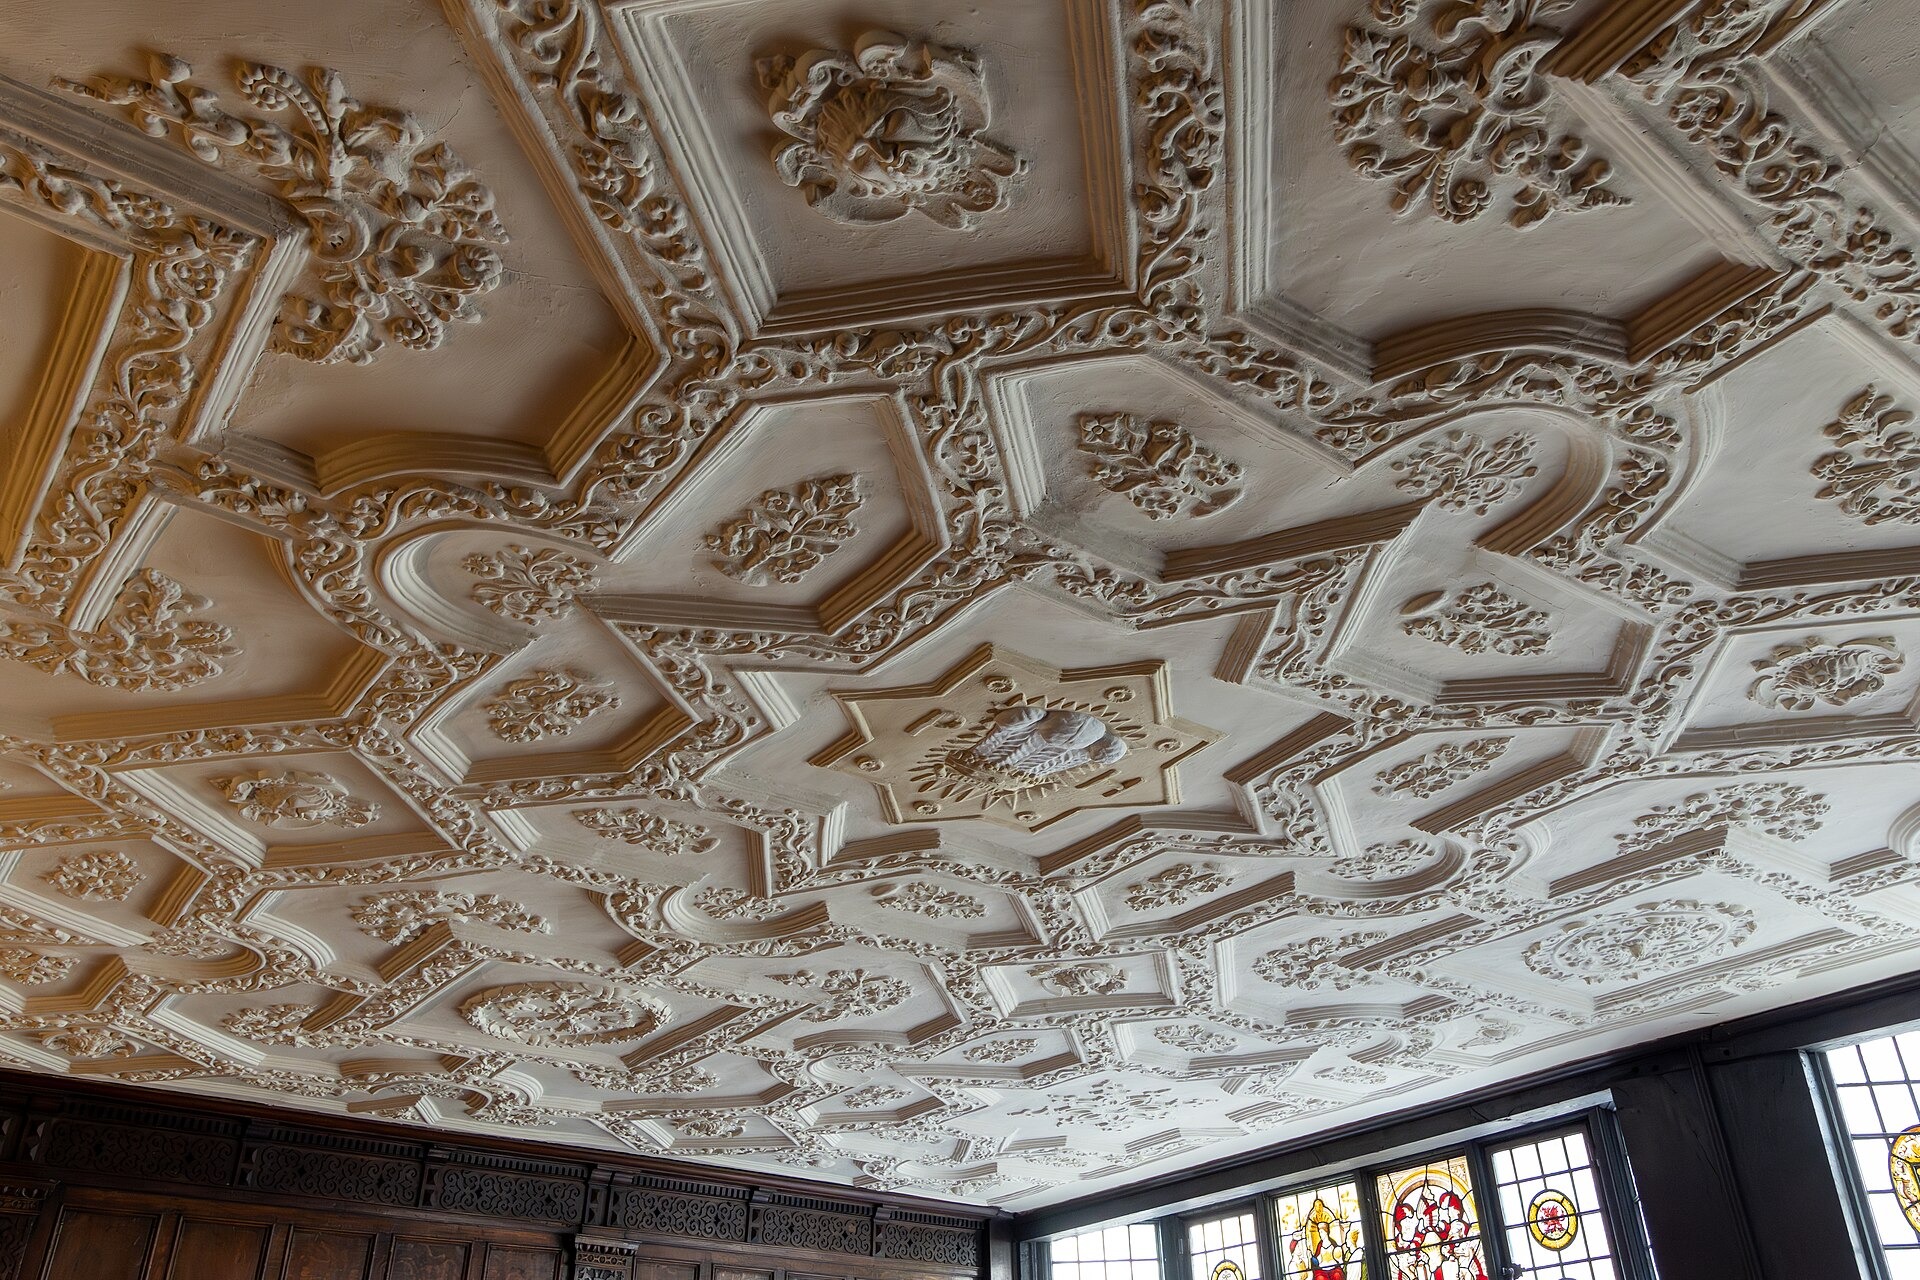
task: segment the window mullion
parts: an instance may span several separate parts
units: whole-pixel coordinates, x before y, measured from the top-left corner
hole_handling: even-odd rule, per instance
[[[1468,1143],[1466,1153],[1477,1226],[1483,1254],[1489,1275],[1500,1280],[1521,1275],[1521,1270],[1509,1256],[1506,1235],[1506,1226],[1500,1214],[1497,1190],[1490,1162],[1481,1143]]]
[[[1159,1219],[1155,1224],[1157,1231],[1163,1280],[1194,1280],[1192,1270],[1185,1223],[1177,1217]]]
[[[1360,1202],[1362,1210],[1362,1227],[1366,1250],[1368,1276],[1384,1278],[1389,1275],[1387,1245],[1382,1223],[1382,1209],[1378,1202],[1376,1192],[1379,1170],[1369,1168],[1361,1170],[1354,1175],[1358,1184]]]

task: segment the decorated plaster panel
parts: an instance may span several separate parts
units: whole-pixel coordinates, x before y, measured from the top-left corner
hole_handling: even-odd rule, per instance
[[[1912,102],[1895,71],[1914,41],[1888,4],[1357,6],[1198,0],[1065,0],[938,12],[889,0],[451,0],[443,9],[305,8],[243,35],[191,5],[89,1],[28,16],[0,59],[0,432],[9,462],[0,513],[0,1056],[7,1064],[1027,1208],[1903,972],[1919,938],[1920,495]]]

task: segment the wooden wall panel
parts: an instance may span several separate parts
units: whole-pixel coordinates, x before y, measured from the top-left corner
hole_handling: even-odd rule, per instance
[[[142,1280],[161,1215],[105,1212],[67,1211],[60,1216],[51,1247],[51,1256],[44,1271],[46,1280]]]
[[[373,1234],[353,1234],[296,1227],[292,1234],[283,1275],[285,1280],[367,1280],[376,1238]]]
[[[402,1238],[394,1239],[384,1280],[464,1280],[468,1269],[470,1250],[467,1244],[456,1242]]]
[[[488,1245],[483,1280],[560,1280],[563,1259],[559,1250],[541,1250]]]
[[[261,1280],[269,1233],[268,1226],[236,1222],[189,1219],[179,1223],[165,1272],[167,1280]]]

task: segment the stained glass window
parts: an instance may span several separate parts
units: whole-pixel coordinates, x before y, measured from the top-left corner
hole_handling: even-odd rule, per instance
[[[1161,1280],[1156,1228],[1149,1222],[1108,1228],[1054,1240],[1049,1247],[1051,1280]]]
[[[1520,1268],[1518,1275],[1546,1280],[1616,1280],[1620,1272],[1587,1134],[1577,1129],[1489,1150],[1498,1212],[1509,1258]]]
[[[1378,1176],[1377,1193],[1386,1252],[1385,1263],[1389,1280],[1489,1280],[1468,1161],[1463,1154]]]
[[[1920,1092],[1920,1032],[1908,1032],[1829,1051],[1825,1056],[1850,1146],[1853,1168],[1867,1208],[1867,1227],[1879,1243],[1892,1280],[1920,1280]]]
[[[1253,1211],[1246,1210],[1190,1223],[1188,1229],[1192,1280],[1261,1280],[1261,1271],[1256,1220]]]
[[[1343,1182],[1277,1196],[1274,1208],[1278,1239],[1278,1259],[1283,1280],[1365,1280],[1363,1216],[1357,1183]]]

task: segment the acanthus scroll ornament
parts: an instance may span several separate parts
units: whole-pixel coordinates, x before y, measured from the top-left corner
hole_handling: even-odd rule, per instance
[[[877,30],[860,37],[850,51],[815,49],[799,56],[775,55],[759,58],[756,68],[773,124],[790,138],[774,149],[774,164],[785,183],[799,189],[813,208],[838,221],[856,225],[888,222],[916,211],[942,226],[962,230],[1008,202],[1010,183],[1025,171],[1026,162],[984,134],[992,113],[984,75],[975,55]]]
[[[620,704],[618,695],[574,672],[545,668],[508,683],[482,707],[492,733],[505,742],[526,743],[570,735],[588,718],[603,711],[616,709]]]
[[[1840,509],[1868,526],[1891,522],[1920,525],[1920,433],[1910,429],[1914,414],[1895,407],[1893,400],[1870,386],[1843,406],[1837,419],[1823,428],[1823,434],[1840,448],[1819,457],[1812,467],[1812,476],[1825,482],[1816,495],[1834,502]]]
[[[664,856],[699,854],[710,852],[719,845],[719,839],[704,826],[679,821],[633,807],[578,810],[572,815],[578,824],[605,839],[613,839]]]
[[[1493,583],[1485,582],[1450,591],[1434,591],[1409,599],[1401,608],[1403,633],[1472,654],[1486,653],[1509,656],[1527,656],[1547,652],[1553,640],[1548,613],[1527,605]]]
[[[792,584],[802,580],[857,532],[851,519],[863,503],[859,484],[851,475],[837,474],[806,480],[788,489],[771,489],[762,493],[744,512],[705,537],[702,544],[716,556],[711,563],[727,575],[749,585]]]
[[[1463,743],[1445,743],[1428,753],[1382,770],[1372,786],[1375,793],[1384,796],[1409,796],[1424,800],[1490,768],[1506,752],[1513,739],[1505,737],[1471,739]]]
[[[87,901],[124,901],[135,888],[147,878],[132,858],[123,851],[85,851],[63,858],[54,869],[43,874],[42,879],[64,896]]]
[[[1634,981],[1676,972],[1726,954],[1744,943],[1757,929],[1754,912],[1736,904],[1670,900],[1636,906],[1626,911],[1569,921],[1556,936],[1529,945],[1522,957],[1528,968],[1544,976],[1589,984]]]
[[[238,151],[268,177],[309,224],[319,297],[285,297],[273,341],[275,350],[318,362],[368,363],[389,342],[424,351],[441,345],[449,322],[480,319],[474,299],[500,285],[505,270],[498,249],[508,237],[493,211],[493,196],[452,152],[404,111],[366,106],[348,95],[338,71],[315,67],[302,78],[278,66],[242,62],[235,67],[235,85],[249,104],[265,112],[291,115],[290,129],[263,117],[230,114],[215,93],[191,82],[192,66],[176,57],[156,53],[150,57],[150,80],[113,76],[55,82],[65,89],[108,104],[127,106],[136,125],[157,138],[177,128],[181,143],[201,161],[219,166],[224,149]]]
[[[472,587],[472,600],[502,617],[528,624],[558,618],[570,611],[577,596],[595,586],[595,574],[591,565],[580,557],[552,548],[533,550],[523,546],[511,545],[490,555],[476,553],[463,558],[462,567],[481,580]]]
[[[1864,637],[1832,643],[1810,636],[1803,641],[1776,646],[1766,658],[1750,664],[1758,675],[1748,688],[1748,697],[1762,705],[1786,711],[1806,711],[1820,704],[1838,708],[1884,689],[1887,679],[1904,668],[1905,660],[1890,637]]]
[[[1184,515],[1199,519],[1222,511],[1240,498],[1241,467],[1196,441],[1189,431],[1173,421],[1156,420],[1149,422],[1129,413],[1090,413],[1079,416],[1078,448],[1088,458],[1093,479],[1109,491],[1123,496],[1152,520]]]
[[[211,602],[150,567],[134,573],[96,629],[77,632],[58,623],[0,622],[0,655],[52,673],[68,673],[97,686],[144,692],[164,692],[188,687],[222,674],[225,661],[239,655],[230,627],[192,615],[211,607]]]
[[[305,829],[326,826],[353,828],[369,825],[379,817],[379,805],[353,797],[343,784],[323,773],[287,769],[278,773],[267,771],[215,779],[213,783],[245,818],[264,825],[290,829]]]
[[[663,1002],[639,992],[618,990],[598,983],[556,980],[518,983],[489,988],[468,998],[460,1007],[461,1014],[481,1032],[537,1047],[563,1047],[624,1042],[642,1038],[671,1021],[671,1012]]]
[[[1347,28],[1340,70],[1330,85],[1337,137],[1358,173],[1394,183],[1393,210],[1399,214],[1423,204],[1431,213],[1452,223],[1476,219],[1504,196],[1511,204],[1507,221],[1518,229],[1530,228],[1557,211],[1575,212],[1628,203],[1628,198],[1606,186],[1611,167],[1605,159],[1590,158],[1580,137],[1556,131],[1548,81],[1537,65],[1562,37],[1540,20],[1556,7],[1556,0],[1476,0],[1463,4],[1423,3],[1419,0],[1375,0],[1372,9],[1385,28]],[[1421,18],[1431,27],[1431,42],[1407,30]]]

